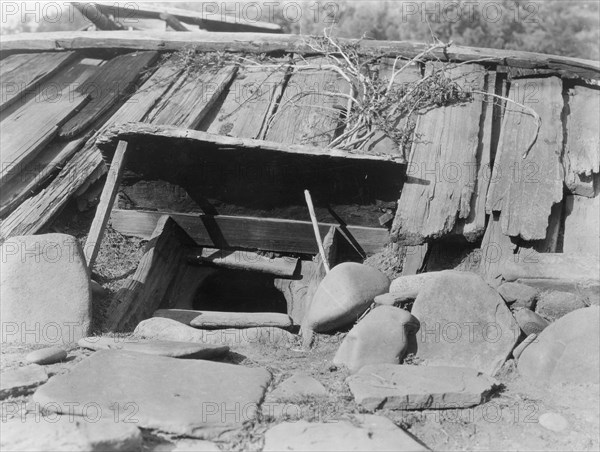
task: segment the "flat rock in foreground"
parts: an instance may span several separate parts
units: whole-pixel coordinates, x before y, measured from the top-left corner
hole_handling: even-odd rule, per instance
[[[29,392],[36,387],[48,380],[48,376],[43,367],[35,364],[30,365],[5,372],[0,375],[0,398],[3,399],[9,397],[13,397],[25,394]]]
[[[229,329],[205,330],[191,327],[175,320],[159,317],[153,317],[139,323],[134,332],[135,336],[160,340],[191,342],[205,344],[235,346],[245,346],[263,344],[284,347],[290,347],[296,344],[296,336],[289,332],[280,328],[272,327],[261,327],[241,329]]]
[[[355,416],[355,422],[341,421],[326,423],[310,423],[303,420],[292,422],[283,422],[269,429],[265,434],[265,443],[263,451],[267,452],[294,451],[417,451],[425,451],[430,450],[408,433],[398,427],[390,420],[382,416],[366,415]]]
[[[119,404],[119,414],[124,420],[135,421],[138,427],[158,430],[170,433],[205,439],[215,438],[221,434],[241,427],[243,423],[254,419],[257,413],[257,407],[263,397],[271,378],[270,373],[263,368],[251,368],[202,360],[186,360],[121,351],[104,350],[95,353],[77,365],[67,374],[55,376],[33,394],[33,400],[54,411],[67,414],[71,410],[77,415],[83,415],[83,407],[92,404],[99,409],[104,417],[115,418],[115,403]]]
[[[518,361],[519,374],[540,384],[549,384],[572,383],[579,384],[600,383],[600,345],[598,339],[600,332],[600,307],[593,306],[572,312],[552,323],[539,334],[536,340],[524,349]]]
[[[77,341],[80,347],[96,350],[121,350],[160,356],[179,358],[210,359],[224,355],[229,351],[229,347],[223,346],[187,342],[155,340],[126,339],[115,337],[88,337]]]
[[[515,346],[520,334],[520,329],[509,309],[499,294],[477,275],[469,272],[443,271],[425,283],[414,303],[411,314],[420,321],[421,327],[417,337],[417,351],[416,356],[424,360],[427,365],[446,366],[461,366],[473,368],[492,375],[499,370]]]
[[[20,419],[1,424],[0,449],[13,452],[21,451],[25,452],[46,450],[46,451],[88,452],[102,451],[129,452],[141,451],[142,445],[142,436],[140,431],[134,423],[116,422],[109,419],[97,420],[78,418],[69,418],[69,416],[52,416],[49,418],[31,419],[24,422]]]
[[[477,405],[484,402],[489,394],[498,383],[490,377],[471,368],[439,366],[441,367],[385,364],[364,366],[357,374],[348,377],[347,382],[358,404],[365,409],[371,411],[378,409],[405,410],[424,409],[446,409],[465,408]]]

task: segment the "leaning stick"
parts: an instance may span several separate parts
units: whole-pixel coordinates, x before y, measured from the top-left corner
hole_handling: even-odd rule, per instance
[[[317,221],[311,196],[309,191],[305,189],[304,193],[315,235],[318,247],[323,263],[326,273],[330,271],[329,263],[328,263],[321,237]]]

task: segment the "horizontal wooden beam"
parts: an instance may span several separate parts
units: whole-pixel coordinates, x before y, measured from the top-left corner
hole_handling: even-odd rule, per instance
[[[268,151],[298,155],[303,155],[321,157],[367,160],[387,161],[400,163],[400,158],[389,154],[376,154],[325,148],[303,145],[293,145],[270,141],[224,136],[201,131],[170,126],[156,125],[144,123],[128,123],[114,126],[104,132],[96,139],[96,145],[102,149],[116,147],[117,143],[122,140],[133,143],[139,140],[153,140],[159,138],[168,140],[173,143],[173,147],[182,145],[193,146],[204,152],[208,146],[217,150],[225,150],[230,149]]]
[[[217,216],[113,209],[111,219],[112,227],[122,234],[146,239],[150,238],[161,216],[168,215],[199,245],[222,249],[238,249],[261,250],[290,253],[314,254],[318,252],[311,223],[307,221],[303,221],[267,218],[227,216]],[[344,231],[352,236],[365,254],[370,255],[381,251],[390,239],[387,229],[355,226],[347,226]],[[319,228],[323,236],[327,233],[332,224],[319,223]]]
[[[202,11],[192,11],[180,8],[164,7],[155,7],[143,2],[131,2],[120,5],[116,2],[96,2],[97,8],[105,14],[110,14],[118,19],[122,19],[127,22],[135,23],[135,19],[162,19],[161,14],[169,15],[180,21],[196,25],[208,31],[221,32],[249,32],[282,33],[283,31],[280,25],[262,21],[251,21],[230,15],[218,11],[218,6],[216,2],[204,5]]]
[[[270,258],[251,251],[240,251],[222,250],[204,247],[202,248],[194,248],[187,253],[187,258],[188,262],[201,265],[206,264],[230,269],[239,270],[251,271],[273,275],[284,278],[294,276],[298,267],[298,258]]]
[[[93,49],[120,50],[151,50],[174,51],[193,46],[202,51],[216,51],[239,52],[257,54],[275,52],[290,52],[302,54],[314,54],[315,52],[308,44],[308,37],[301,35],[294,35],[263,33],[225,33],[201,32],[181,33],[148,31],[70,32],[30,33],[4,36],[0,45],[0,50],[3,56],[12,53]],[[548,69],[555,70],[568,76],[576,75],[583,78],[600,79],[600,61],[589,60],[530,52],[510,50],[466,47],[452,44],[446,48],[434,51],[426,58],[457,62],[474,61],[530,69]],[[363,40],[359,44],[359,49],[368,54],[375,52],[386,56],[412,58],[429,48],[428,44],[415,42]],[[355,42],[347,39],[339,39],[343,43]]]

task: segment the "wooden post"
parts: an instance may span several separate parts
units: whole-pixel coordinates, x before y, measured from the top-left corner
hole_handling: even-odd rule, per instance
[[[82,15],[95,25],[99,30],[124,30],[124,27],[120,24],[114,21],[107,16],[102,13],[93,3],[87,3],[74,2],[74,6],[80,11]]]
[[[305,197],[309,211],[319,251],[321,255],[326,273],[330,271],[329,265],[322,242],[318,224],[311,196],[309,191],[305,189]]]
[[[166,22],[166,24],[176,31],[180,31],[189,32],[190,30],[178,19],[174,16],[170,14],[166,13],[160,13],[159,16],[160,19]]]
[[[119,141],[114,155],[111,164],[96,212],[95,216],[86,241],[84,252],[89,270],[91,270],[98,253],[104,231],[109,218],[116,195],[119,187],[123,172],[126,158],[127,142],[123,141]]]

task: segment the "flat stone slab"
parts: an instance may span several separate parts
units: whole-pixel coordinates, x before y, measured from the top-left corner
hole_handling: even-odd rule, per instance
[[[269,400],[293,400],[297,398],[309,396],[318,397],[326,397],[328,393],[325,387],[321,383],[311,376],[299,373],[291,376],[276,387],[268,396]]]
[[[75,366],[69,373],[54,377],[34,393],[33,400],[56,412],[83,415],[86,404],[92,404],[99,409],[103,417],[114,419],[116,414],[115,403],[119,404],[119,419],[131,421],[141,428],[154,429],[170,433],[203,439],[214,439],[227,432],[240,428],[244,422],[255,419],[258,405],[262,400],[272,376],[267,370],[201,360],[184,360],[124,351],[103,350],[95,353]]]
[[[444,366],[460,366],[474,368],[493,376],[501,367],[514,348],[520,335],[521,331],[512,314],[496,290],[492,289],[481,277],[473,273],[449,270],[440,272],[425,283],[414,303],[411,314],[420,321],[421,327],[417,336],[417,351],[416,356],[424,360],[427,365]]]
[[[88,337],[77,341],[80,347],[96,350],[121,350],[160,356],[164,356],[176,358],[205,359],[217,358],[226,354],[229,350],[229,346],[224,346],[174,341],[152,340],[133,339],[129,338],[125,339],[116,337]]]
[[[42,349],[36,350],[29,353],[26,357],[26,361],[36,364],[45,365],[53,364],[62,361],[67,358],[67,352],[63,348],[57,347],[48,347]]]
[[[534,304],[539,291],[535,288],[527,285],[516,282],[505,282],[496,289],[506,303],[515,307],[523,307],[531,309]]]
[[[528,336],[532,334],[538,334],[546,328],[549,324],[549,322],[534,312],[526,308],[522,308],[514,311],[514,316],[519,326],[525,335]]]
[[[272,327],[263,327],[239,329],[206,330],[194,328],[172,319],[155,317],[140,322],[134,331],[135,336],[153,339],[189,342],[204,344],[235,346],[245,346],[266,344],[283,347],[292,347],[297,343],[296,336],[289,332],[280,328]]]
[[[440,272],[427,272],[414,275],[407,275],[398,277],[391,282],[389,292],[397,296],[402,296],[408,299],[415,300],[420,291],[426,283],[438,274]]]
[[[26,366],[4,372],[0,376],[0,398],[14,397],[25,394],[29,392],[36,387],[44,383],[48,380],[48,376],[44,368],[36,364]]]
[[[270,312],[227,312],[172,309],[163,309],[155,311],[153,316],[169,318],[194,327],[204,329],[252,328],[255,327],[276,327],[286,329],[291,327],[293,323],[291,318],[287,314]]]
[[[539,334],[536,339],[523,350],[518,360],[518,369],[520,374],[540,385],[568,383],[579,384],[600,383],[600,345],[598,339],[600,335],[600,307],[594,306],[577,310],[570,313],[552,323]]]
[[[345,452],[356,451],[425,451],[430,450],[407,432],[399,428],[390,420],[382,416],[366,415],[359,415],[354,417],[354,422],[343,420],[327,423],[310,423],[303,420],[292,422],[283,422],[269,429],[265,434],[265,443],[263,451],[267,452],[296,451],[341,451]]]
[[[403,410],[432,409],[451,409],[471,407],[483,403],[498,384],[494,379],[474,369],[459,367],[439,366],[441,367],[385,364],[364,366],[357,374],[351,376],[346,380],[358,404],[365,409],[371,411],[378,409]]]
[[[60,345],[74,343],[89,333],[91,322],[91,304],[92,296],[89,278],[89,273],[81,247],[75,237],[63,234],[43,234],[8,238],[1,246],[2,266],[0,273],[0,316],[2,323],[2,342],[17,343]]]
[[[96,451],[103,452],[109,451],[122,452],[140,451],[142,446],[142,436],[140,431],[134,423],[117,422],[107,419],[98,420],[91,418],[85,420],[67,416],[56,416],[26,419],[24,423],[21,419],[1,424],[0,449],[6,451],[21,451],[25,452],[46,450],[47,451],[90,452]],[[95,416],[90,409],[90,416]]]

